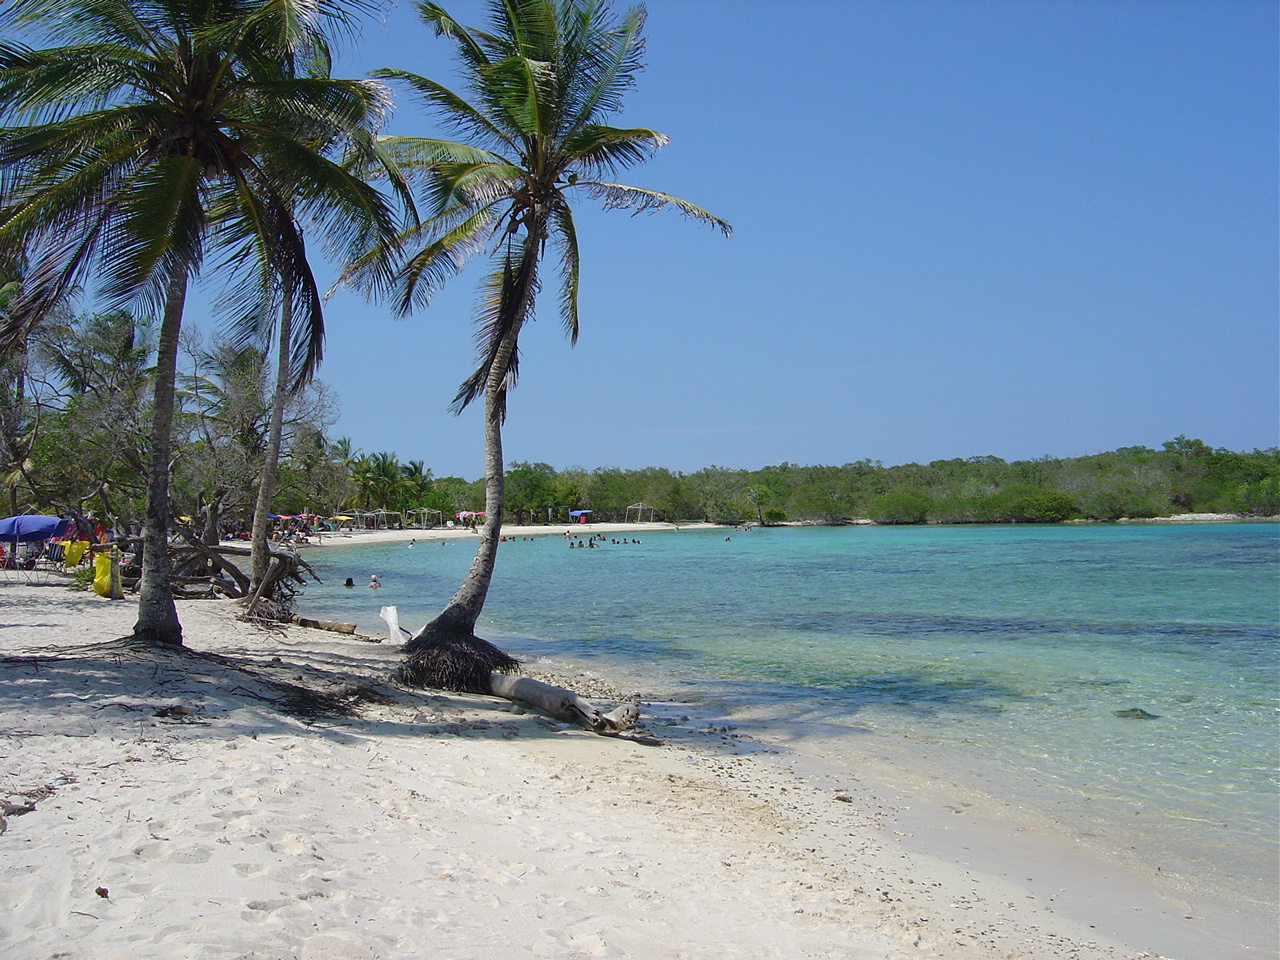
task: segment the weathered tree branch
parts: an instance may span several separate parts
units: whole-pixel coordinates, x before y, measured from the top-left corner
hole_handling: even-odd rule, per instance
[[[633,726],[639,721],[639,709],[633,704],[624,704],[607,713],[569,690],[526,677],[493,672],[490,677],[490,692],[495,696],[527,704],[553,717],[576,724],[601,735],[613,736]]]

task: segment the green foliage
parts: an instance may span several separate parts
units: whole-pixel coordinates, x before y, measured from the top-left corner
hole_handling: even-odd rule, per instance
[[[1228,502],[1228,509],[1248,515],[1259,516],[1280,516],[1280,477],[1272,476],[1252,482],[1243,483],[1235,489]]]
[[[1009,522],[1024,523],[1060,523],[1079,514],[1079,506],[1073,497],[1060,491],[1050,490],[1044,490],[1033,493],[1009,498],[1003,506],[1001,519]]]
[[[75,569],[72,573],[67,589],[73,592],[85,592],[90,590],[92,586],[95,572],[92,566],[83,566]]]
[[[870,507],[871,519],[878,523],[889,524],[917,524],[924,523],[933,504],[932,498],[918,492],[905,490],[887,492],[874,499]]]

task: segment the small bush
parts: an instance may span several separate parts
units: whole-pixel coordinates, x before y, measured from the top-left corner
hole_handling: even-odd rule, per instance
[[[84,592],[91,589],[94,577],[94,570],[92,566],[77,567],[72,574],[71,579],[68,585],[68,590],[76,592]]]

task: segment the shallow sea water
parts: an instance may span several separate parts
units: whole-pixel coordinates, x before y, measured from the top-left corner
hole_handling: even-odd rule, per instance
[[[480,633],[524,658],[546,657],[637,679],[653,696],[701,705],[705,715],[763,735],[789,723],[791,747],[803,751],[806,736],[848,747],[850,764],[870,753],[935,769],[1109,852],[1123,854],[1227,895],[1265,904],[1274,900],[1277,881],[1277,720],[1280,661],[1280,526],[1263,523],[1030,527],[853,527],[645,533],[639,542],[572,550],[559,535],[504,543]],[[365,633],[386,633],[378,609],[397,604],[402,624],[413,630],[440,609],[467,571],[474,540],[329,547],[306,554],[325,582],[308,586],[304,608],[319,615],[356,621]],[[1116,711],[1143,709],[1157,719],[1124,719]],[[375,592],[364,586],[373,572],[384,585]]]

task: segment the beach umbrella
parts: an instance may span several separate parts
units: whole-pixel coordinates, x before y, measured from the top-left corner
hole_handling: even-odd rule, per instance
[[[0,539],[9,542],[33,542],[60,535],[66,528],[68,521],[62,517],[43,515],[19,515],[0,520]]]

